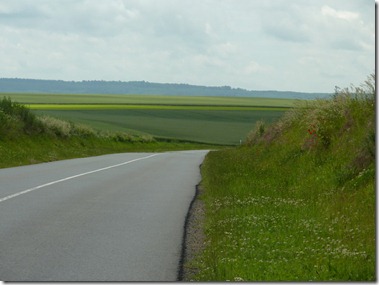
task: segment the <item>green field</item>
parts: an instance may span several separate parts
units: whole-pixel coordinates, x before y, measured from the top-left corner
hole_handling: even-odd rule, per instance
[[[192,141],[220,144],[239,144],[239,140],[245,140],[246,135],[250,131],[257,120],[265,119],[267,121],[273,121],[280,117],[283,111],[248,111],[182,110],[143,110],[54,110],[34,111],[38,114],[44,114],[75,122],[82,123],[89,125],[96,129],[115,131],[123,131],[136,134],[147,133],[157,137],[174,138]]]
[[[284,111],[293,106],[298,100],[286,99],[258,98],[224,97],[178,96],[123,95],[87,95],[57,94],[2,94],[15,101],[25,104],[40,115],[47,115],[74,122],[86,124],[98,130],[121,131],[137,134],[149,134],[161,138],[170,138],[215,144],[235,145],[245,140],[247,134],[258,120],[264,120],[269,123],[278,119]]]
[[[141,95],[114,95],[92,94],[40,94],[8,93],[0,93],[0,97],[9,97],[14,101],[25,104],[98,104],[113,104],[156,105],[198,106],[236,106],[255,107],[259,106],[276,107],[292,107],[294,103],[298,101],[294,99],[258,98],[232,97],[220,97],[190,96],[175,96]]]

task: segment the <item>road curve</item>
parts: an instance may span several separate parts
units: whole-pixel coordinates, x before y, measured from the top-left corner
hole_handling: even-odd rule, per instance
[[[129,153],[68,160],[14,168],[0,169],[0,281],[90,281],[176,281],[180,256],[184,222],[191,201],[195,193],[195,187],[200,180],[199,166],[208,151],[183,151],[154,154],[148,153]]]

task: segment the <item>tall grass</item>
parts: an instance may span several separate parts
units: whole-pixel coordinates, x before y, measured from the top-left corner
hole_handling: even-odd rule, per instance
[[[263,122],[258,122],[244,145],[238,148],[209,153],[204,162],[202,169],[204,193],[201,197],[205,203],[207,219],[205,223],[206,249],[186,266],[199,269],[191,280],[214,281],[230,280],[238,281],[376,281],[375,209],[375,78],[372,74],[364,85],[341,90],[330,100],[319,100],[301,105],[286,113],[282,119],[269,127]]]

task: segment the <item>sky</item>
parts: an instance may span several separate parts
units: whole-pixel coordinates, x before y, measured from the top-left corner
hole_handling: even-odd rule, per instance
[[[144,81],[164,83],[182,83],[211,86],[228,86],[253,90],[270,90],[312,92],[334,92],[335,87],[359,86],[375,69],[375,4],[373,0],[168,0],[0,0],[0,78],[52,79],[73,81],[90,80],[127,81]]]

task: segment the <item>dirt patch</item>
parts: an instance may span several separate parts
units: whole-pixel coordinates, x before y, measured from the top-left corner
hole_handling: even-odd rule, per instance
[[[180,281],[191,281],[191,276],[197,272],[197,268],[190,266],[188,263],[196,257],[198,253],[203,251],[205,246],[204,222],[205,218],[205,211],[204,202],[199,199],[203,191],[200,185],[196,185],[196,193],[192,201],[186,218],[184,234],[182,248],[182,254],[179,268],[178,279]]]

